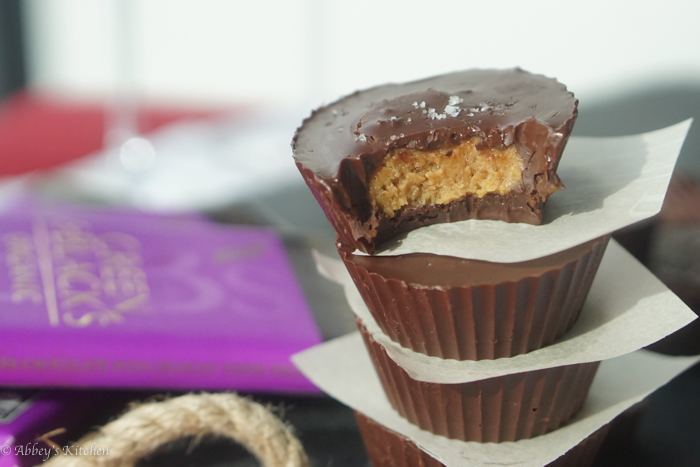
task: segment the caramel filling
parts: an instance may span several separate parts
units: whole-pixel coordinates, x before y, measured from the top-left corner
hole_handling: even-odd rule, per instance
[[[427,151],[400,149],[392,151],[370,181],[369,192],[373,205],[388,216],[392,216],[402,208],[444,204],[469,196],[482,197],[488,193],[505,194],[520,185],[524,162],[513,145],[505,149],[476,149],[481,140],[474,138],[454,147]]]

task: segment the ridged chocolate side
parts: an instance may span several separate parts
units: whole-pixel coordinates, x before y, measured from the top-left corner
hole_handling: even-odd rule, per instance
[[[373,467],[443,467],[443,464],[422,450],[414,443],[407,438],[386,428],[382,425],[356,411],[355,418],[369,458]]]
[[[355,238],[362,235],[367,230],[376,229],[376,226],[372,227],[366,227],[348,212],[338,207],[331,188],[324,180],[315,176],[313,172],[297,162],[297,166],[302,176],[314,197],[322,209],[325,215],[338,235],[338,240],[345,245],[355,245]]]
[[[371,271],[354,261],[352,255],[339,248],[340,255],[373,317],[384,332],[394,341],[417,352],[446,359],[470,360],[493,359],[518,355],[550,345],[567,332],[577,320],[603,256],[609,237],[604,237],[594,243],[579,256],[557,268],[547,271],[540,275],[526,276],[516,281],[505,281],[486,285],[443,287],[431,287],[387,277]]]
[[[358,322],[358,326],[388,400],[398,413],[419,427],[435,434],[466,441],[493,442],[513,441],[537,436],[558,428],[568,421],[582,406],[600,362],[571,365],[509,375],[461,384],[438,384],[414,380],[390,358],[382,346],[374,341],[362,324]]]
[[[375,467],[445,467],[442,463],[420,449],[417,445],[407,438],[389,429],[358,412],[355,412],[356,421],[371,463]],[[608,431],[607,425],[592,434],[562,456],[547,466],[550,467],[588,467],[592,465],[596,455]]]

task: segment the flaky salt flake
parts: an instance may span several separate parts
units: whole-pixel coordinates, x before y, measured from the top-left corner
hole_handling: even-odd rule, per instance
[[[477,105],[469,108],[468,111],[472,113],[476,113],[485,112],[490,110],[494,110],[492,109],[495,108],[488,103],[481,103]]]
[[[365,134],[361,133],[357,135],[355,139],[360,142],[365,143],[367,142],[367,138]]]
[[[456,106],[462,103],[463,103],[463,99],[460,97],[456,95],[450,95],[448,99],[448,106]]]
[[[455,105],[454,105],[449,104],[445,106],[444,111],[445,114],[451,117],[456,117],[460,114],[461,109]]]
[[[429,108],[426,114],[430,119],[435,120],[440,120],[444,119],[448,116],[447,115],[443,113],[437,113],[434,108]]]

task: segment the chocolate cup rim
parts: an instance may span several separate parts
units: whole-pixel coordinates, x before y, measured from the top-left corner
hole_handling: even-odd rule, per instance
[[[420,284],[412,281],[406,281],[392,277],[387,279],[408,284],[412,287],[416,288],[431,289],[454,288],[470,288],[498,284],[514,284],[529,279],[535,279],[540,277],[548,272],[555,271],[562,269],[561,267],[552,266],[544,271],[540,274],[527,274],[517,279],[510,279],[488,283],[487,282],[468,285],[458,285],[440,286]],[[490,261],[478,260],[474,260],[453,256],[447,256],[428,253],[414,253],[398,255],[356,255],[343,244],[341,240],[337,237],[336,242],[336,250],[343,263],[345,263],[344,257],[358,256],[387,258],[403,256],[422,255],[422,254],[447,258],[502,265],[505,267],[512,265],[518,265],[542,258],[536,258],[532,260],[512,263],[501,263]],[[559,254],[579,247],[586,244],[590,244],[591,248],[582,253],[581,256],[589,254],[597,246],[603,245],[605,249],[612,238],[612,234],[606,234],[585,242],[546,256],[555,256]],[[371,275],[383,276],[376,272],[370,272]],[[575,261],[576,260],[572,260],[565,263],[565,265]]]

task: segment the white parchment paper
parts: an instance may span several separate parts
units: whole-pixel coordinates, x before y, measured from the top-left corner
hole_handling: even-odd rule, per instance
[[[473,361],[448,360],[424,355],[403,347],[384,334],[374,320],[342,263],[338,260],[315,253],[317,266],[322,275],[342,285],[351,308],[364,323],[375,339],[387,349],[389,356],[416,380],[441,383],[461,383],[509,374],[565,365],[604,360],[629,353],[651,344],[693,321],[698,316],[650,272],[616,242],[611,240],[580,316],[572,329],[557,343],[535,351],[509,358]]]
[[[294,362],[305,375],[325,392],[354,409],[358,410],[387,427],[411,439],[424,450],[448,466],[501,465],[518,466],[541,466],[553,461],[634,404],[700,359],[700,357],[667,357],[645,351],[640,351],[603,362],[594,381],[586,403],[574,420],[563,428],[532,439],[501,443],[482,443],[457,441],[434,435],[409,423],[393,410],[386,399],[358,333],[353,333],[305,351],[293,357]]]
[[[546,256],[583,243],[653,216],[660,211],[673,169],[692,120],[687,120],[672,126],[651,132],[630,136],[605,138],[571,137],[557,171],[567,188],[553,194],[545,206],[545,218],[542,226],[533,226],[528,224],[481,220],[471,220],[433,225],[414,230],[376,254],[383,255],[396,255],[420,252],[497,262],[519,262]]]

